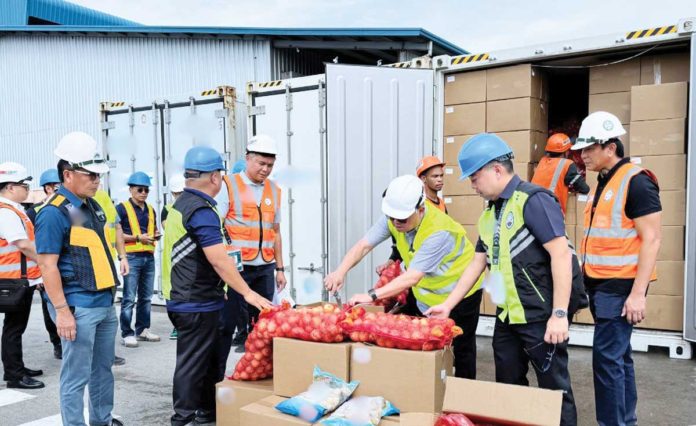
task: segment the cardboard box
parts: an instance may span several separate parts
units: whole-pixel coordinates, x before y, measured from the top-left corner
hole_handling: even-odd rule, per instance
[[[527,97],[548,100],[548,83],[541,69],[533,67],[531,64],[520,64],[522,65],[507,66],[488,70],[487,79],[487,90],[486,96],[488,101]]]
[[[495,316],[497,311],[497,305],[491,300],[490,295],[487,291],[484,290],[482,300],[480,313],[490,316]]]
[[[575,246],[576,236],[576,226],[574,225],[569,225],[567,223],[565,227],[567,236],[570,242]]]
[[[582,225],[577,225],[575,226],[576,252],[578,253],[578,257],[580,257],[579,250],[579,248],[582,242],[582,238],[584,237],[584,226]]]
[[[474,246],[477,242],[479,237],[477,225],[463,225],[466,231],[466,236],[469,240]]]
[[[651,295],[647,298],[645,319],[635,328],[656,329],[662,330],[683,331],[683,323],[684,301],[683,296],[673,296]]]
[[[651,283],[648,291],[648,295],[659,295],[682,296],[684,295],[684,273],[685,261],[657,261],[657,281]]]
[[[445,77],[444,96],[445,105],[449,105],[486,102],[486,70],[480,71],[472,71],[446,75]]]
[[[512,149],[514,153],[514,160],[518,162],[533,163],[538,163],[543,156],[546,143],[546,137],[544,133],[536,131],[522,130],[524,131],[504,132],[497,133]]]
[[[685,154],[685,133],[686,127],[684,118],[659,120],[643,121],[635,121],[631,122],[631,133],[630,137],[631,155],[636,156],[658,155],[681,154]]]
[[[445,106],[444,123],[444,136],[459,135],[467,135],[480,133],[485,131],[486,127],[486,103],[481,103],[463,104],[457,105]]]
[[[216,384],[216,412],[217,424],[221,426],[240,426],[240,409],[249,404],[256,402],[273,394],[273,379],[258,381],[242,381],[224,380]]]
[[[683,190],[679,190],[675,191],[660,191],[660,199],[662,206],[662,225],[667,225],[682,226],[686,224],[686,192]]]
[[[644,57],[641,58],[641,65],[640,84],[645,85],[660,84],[676,82],[685,82],[690,80],[690,57],[688,52],[683,53],[663,54]]]
[[[589,195],[579,194],[576,197],[576,222],[575,220],[576,225],[580,226],[584,225],[584,210],[586,206],[587,202],[589,202]]]
[[[442,191],[444,196],[463,195],[473,195],[477,193],[472,188],[470,179],[460,180],[461,172],[459,166],[448,166],[450,165],[444,167],[444,174],[443,181],[444,185]]]
[[[279,396],[292,397],[307,390],[313,380],[313,369],[316,365],[324,371],[331,373],[344,380],[350,380],[350,343],[326,343],[310,342],[293,339],[281,338],[274,338],[273,345],[274,394]]]
[[[573,226],[577,224],[577,199],[576,195],[571,193],[568,197],[566,204],[565,221],[566,225]]]
[[[631,92],[628,91],[624,92],[609,93],[595,94],[590,94],[589,99],[588,111],[591,113],[598,111],[605,111],[616,115],[622,124],[628,124],[631,120]]]
[[[474,421],[498,422],[508,424],[553,425],[557,426],[560,422],[562,401],[562,392],[526,386],[511,385],[485,381],[462,379],[448,376],[443,408],[443,412],[464,413]]]
[[[486,130],[489,132],[500,132],[524,130],[530,130],[539,131],[545,133],[548,131],[548,107],[546,102],[535,98],[526,97],[528,98],[520,98],[487,102],[486,115]]]
[[[453,370],[453,355],[450,349],[435,351],[416,351],[402,350],[354,344],[352,350],[359,348],[369,350],[370,356],[369,362],[358,362],[354,359],[351,360],[351,380],[361,381],[353,396],[382,396],[391,402],[403,412],[439,412],[442,407],[446,376],[451,375]],[[395,366],[407,366],[396,371]]]
[[[461,135],[459,136],[445,136],[443,143],[443,161],[448,165],[454,166],[458,171],[458,155],[461,148],[466,141],[474,135]]]
[[[657,259],[659,261],[669,260],[670,261],[677,261],[684,260],[685,236],[684,229],[685,231],[685,226],[662,226],[662,235],[661,244]]]
[[[418,413],[413,412],[409,413],[402,413],[400,416],[400,426],[433,426],[437,419],[438,415],[433,413]]]
[[[630,100],[631,98],[631,121],[660,120],[664,119],[683,118],[687,117],[687,96],[688,94],[686,82],[678,82],[655,85],[634,86],[631,90]]]
[[[520,178],[526,181],[531,181],[535,170],[538,163],[523,163],[513,162],[513,168],[515,173],[520,176]]]
[[[686,188],[686,155],[681,154],[679,155],[666,155],[654,156],[634,157],[630,158],[633,163],[651,171],[656,175],[659,185],[661,191],[680,190]]]
[[[466,195],[462,196],[449,196],[444,198],[445,203],[448,211],[449,216],[459,223],[465,225],[476,225],[484,209],[484,201],[479,195]]]
[[[390,416],[384,417],[380,420],[379,425],[380,426],[390,426],[403,425],[401,417],[396,415],[394,416]]]
[[[596,67],[590,68],[589,77],[589,94],[595,94],[621,92],[626,92],[630,91],[632,86],[639,85],[640,83],[641,64],[639,59],[632,60],[606,66]]]
[[[574,317],[573,322],[577,324],[594,324],[594,320],[591,313],[589,308],[584,308],[586,309],[579,310]]]
[[[240,413],[240,426],[306,426],[312,424],[297,417],[282,413],[275,408],[275,405],[287,399],[279,396],[272,395],[254,403],[249,404],[241,408]]]

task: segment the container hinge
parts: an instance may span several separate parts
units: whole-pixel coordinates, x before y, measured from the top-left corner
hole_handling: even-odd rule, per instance
[[[265,105],[261,105],[257,106],[249,106],[248,109],[248,115],[251,116],[261,115],[265,115]]]
[[[101,130],[110,130],[115,129],[115,122],[113,121],[106,121],[101,123]]]

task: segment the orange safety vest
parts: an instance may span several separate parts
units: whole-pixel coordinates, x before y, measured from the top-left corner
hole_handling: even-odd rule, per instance
[[[130,201],[121,202],[126,211],[133,238],[142,234],[139,222],[134,208]],[[141,241],[139,242],[133,241],[125,243],[125,247],[126,253],[147,252],[154,253],[155,247],[154,243],[152,244],[146,244]],[[147,234],[154,237],[155,231],[155,219],[153,207],[146,203],[146,207],[148,211],[148,217]]]
[[[274,250],[275,234],[274,229],[276,210],[280,204],[281,196],[281,190],[277,185],[268,179],[265,180],[263,193],[260,205],[257,205],[252,189],[245,184],[240,173],[233,175],[233,179],[226,175],[222,177],[228,189],[229,207],[225,220],[225,227],[232,241],[232,247],[241,250],[243,261],[252,261],[261,253],[262,258],[266,263],[274,260],[275,254]]]
[[[592,278],[601,279],[609,279],[614,278],[631,279],[636,277],[641,241],[635,228],[634,221],[626,216],[625,209],[629,186],[631,179],[640,173],[645,172],[657,183],[657,179],[651,172],[630,163],[626,163],[619,167],[604,188],[593,211],[593,205],[594,191],[590,196],[586,204],[584,212],[584,233],[580,249],[585,274]],[[651,280],[656,280],[656,270],[653,269]]]
[[[572,160],[558,157],[550,157],[546,156],[542,158],[537,167],[531,182],[542,187],[547,189],[555,194],[561,205],[562,210],[565,216],[569,189],[565,184],[565,178],[571,165],[573,164]]]
[[[19,279],[23,278],[34,279],[41,277],[41,272],[36,262],[26,259],[26,257],[15,245],[10,243],[6,240],[0,238],[0,279]],[[6,208],[16,213],[23,222],[28,238],[33,242],[35,241],[34,226],[26,214],[8,203],[0,203],[0,208]],[[26,261],[26,277],[22,277],[22,262]]]
[[[437,204],[436,205],[433,201],[426,197],[426,200],[433,206],[437,208],[443,212],[443,213],[447,213],[447,212],[444,200],[442,198],[438,197],[439,203]]]

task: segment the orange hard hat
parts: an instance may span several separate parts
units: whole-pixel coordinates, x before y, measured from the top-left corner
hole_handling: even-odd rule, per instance
[[[425,156],[419,163],[417,167],[416,174],[419,177],[429,169],[436,166],[443,166],[447,163],[442,162],[438,157],[434,156]]]
[[[549,137],[544,151],[558,153],[563,153],[567,151],[571,148],[572,144],[571,140],[566,134],[562,133],[556,133]]]

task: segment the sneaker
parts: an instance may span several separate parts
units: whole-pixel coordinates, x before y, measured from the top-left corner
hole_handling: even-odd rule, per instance
[[[137,340],[140,341],[155,342],[159,342],[161,338],[157,335],[153,333],[148,329],[144,329],[137,337]]]
[[[123,338],[122,339],[122,344],[127,347],[133,348],[138,347],[138,342],[136,338],[137,337],[130,335],[132,336],[127,336]]]
[[[236,347],[234,352],[237,353],[245,353],[245,346],[243,345]]]
[[[119,357],[120,356],[115,356],[114,361],[114,365],[116,366],[120,366],[125,364],[126,362],[125,358]]]
[[[235,346],[244,345],[247,338],[247,333],[238,333],[240,332],[236,333],[232,340],[232,345]]]
[[[177,329],[173,329],[169,336],[169,340],[177,340],[178,336],[178,334]]]

